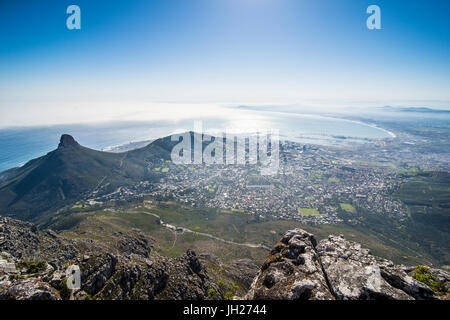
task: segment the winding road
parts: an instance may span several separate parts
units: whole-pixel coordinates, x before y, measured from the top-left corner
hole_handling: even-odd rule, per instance
[[[161,225],[167,228],[175,231],[179,231],[191,233],[207,237],[228,244],[247,247],[252,248],[258,248],[270,251],[270,248],[266,246],[261,244],[241,243],[236,242],[229,240],[224,239],[207,233],[194,231],[184,227],[179,227],[166,223],[163,222],[160,216],[154,213],[150,212],[141,212],[131,211],[131,213],[145,213],[145,214],[153,216],[159,219],[161,223]]]

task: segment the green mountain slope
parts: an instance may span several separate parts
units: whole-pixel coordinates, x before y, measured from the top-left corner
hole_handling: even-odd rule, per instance
[[[97,151],[81,146],[70,135],[63,135],[57,149],[44,156],[30,161],[22,167],[6,171],[0,181],[0,215],[11,216],[25,220],[35,220],[41,216],[78,200],[87,192],[93,191],[101,183],[108,186],[102,192],[111,192],[119,186],[146,180],[150,180],[154,178],[147,168],[148,164],[153,161],[163,161],[170,158],[170,152],[175,142],[171,142],[169,137],[157,140],[143,148],[123,153],[112,153]]]

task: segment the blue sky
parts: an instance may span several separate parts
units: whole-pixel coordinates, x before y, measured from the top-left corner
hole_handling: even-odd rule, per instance
[[[190,104],[191,111],[195,104],[223,103],[228,104],[257,103],[301,104],[313,100],[328,101],[332,104],[346,105],[350,102],[364,104],[396,104],[449,106],[450,94],[450,1],[350,0],[162,0],[157,1],[17,0],[0,0],[0,126],[83,121],[100,117],[119,118],[128,113],[145,111],[165,117],[159,104]],[[81,6],[82,30],[67,30],[66,25],[66,7],[72,4]],[[367,30],[366,25],[366,9],[371,3],[381,7],[382,30]]]

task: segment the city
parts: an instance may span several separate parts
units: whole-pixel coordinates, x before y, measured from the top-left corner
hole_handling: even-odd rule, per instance
[[[399,141],[388,146],[384,141],[360,144],[352,148],[333,147],[301,144],[287,141],[281,143],[280,165],[277,176],[261,176],[257,165],[184,165],[174,164],[169,160],[154,161],[148,164],[148,170],[157,175],[157,182],[142,181],[135,185],[118,187],[114,192],[106,194],[102,193],[102,184],[76,206],[98,205],[118,200],[145,199],[146,203],[156,203],[162,201],[173,201],[193,207],[204,207],[217,209],[224,213],[247,214],[262,218],[288,219],[321,224],[334,224],[344,222],[357,225],[361,218],[361,211],[400,219],[407,214],[406,206],[393,194],[407,177],[407,173],[415,170],[415,167],[401,168],[396,164],[398,154],[403,164],[407,158],[403,155],[409,151],[405,148],[398,153],[387,150],[398,148]],[[430,156],[422,156],[410,156],[414,165],[421,161],[421,166],[430,165]],[[434,166],[439,166],[440,162],[432,162]]]

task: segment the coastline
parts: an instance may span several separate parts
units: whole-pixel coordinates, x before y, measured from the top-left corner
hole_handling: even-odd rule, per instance
[[[56,140],[57,133],[65,133],[66,128],[59,126],[54,126],[49,134],[42,134],[40,129],[26,128],[27,134],[33,135],[33,131],[36,130],[38,139],[29,140],[24,136],[22,131],[16,132],[11,136],[11,132],[5,132],[5,137],[4,141],[8,143],[3,149],[7,156],[4,162],[0,163],[0,173],[13,168],[22,166],[30,160],[41,156],[57,148],[48,142]],[[329,116],[318,115],[299,113],[293,115],[304,118],[314,118],[319,120],[323,119],[327,121],[343,121],[360,125],[378,130],[388,136],[382,139],[397,138],[396,134],[386,129],[373,124],[355,120]],[[107,152],[124,152],[142,147],[150,143],[155,139],[144,139],[130,142],[129,139],[125,144],[117,143],[98,148],[94,147],[100,143],[95,142],[91,144],[91,148]],[[348,134],[335,133],[331,131],[322,137],[332,140],[334,136],[341,136],[349,137],[364,138],[364,133],[359,137],[353,136],[350,131]],[[268,112],[272,114],[279,114],[283,116],[293,116],[291,113],[271,111],[255,111],[263,114]],[[68,131],[76,134],[77,129],[70,128]],[[220,123],[220,126],[227,126],[227,121]],[[376,139],[369,136],[368,134],[367,139]],[[317,135],[311,131],[310,135]],[[287,125],[288,130],[293,130]],[[93,134],[97,129],[93,128]],[[107,131],[104,136],[110,134]],[[308,132],[299,133],[303,135]],[[280,121],[280,119],[275,119],[275,121]],[[11,141],[16,141],[12,145]],[[218,119],[212,119],[213,122]],[[131,125],[129,129],[133,129]]]

